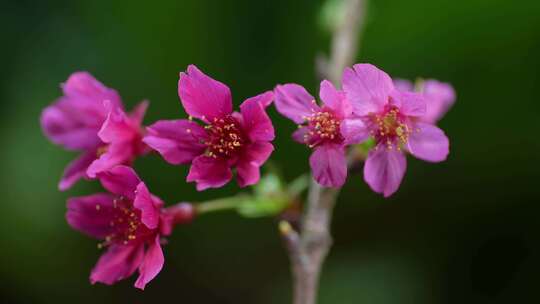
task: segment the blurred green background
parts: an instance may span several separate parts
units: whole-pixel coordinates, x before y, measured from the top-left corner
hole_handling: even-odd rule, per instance
[[[144,123],[149,124],[157,120],[185,117],[177,96],[178,73],[192,63],[231,87],[236,105],[246,98],[285,82],[299,82],[315,94],[318,86],[313,63],[317,53],[327,52],[330,38],[320,25],[321,1],[209,1],[7,1],[1,1],[0,19],[2,71],[0,75],[0,168],[0,303],[155,303],[161,300],[179,303],[289,303],[290,285],[289,265],[273,219],[244,219],[231,212],[204,217],[189,226],[178,227],[165,249],[166,267],[143,293],[133,288],[133,277],[112,287],[88,284],[88,274],[100,254],[94,241],[70,229],[64,219],[66,197],[93,193],[101,188],[95,183],[82,182],[63,194],[56,189],[63,168],[75,155],[49,143],[39,130],[39,112],[61,94],[59,86],[73,71],[88,70],[109,87],[117,88],[129,109],[144,97],[152,102]],[[457,103],[440,124],[452,141],[449,161],[434,165],[409,158],[409,169],[399,192],[387,200],[369,190],[359,173],[352,173],[336,208],[333,229],[335,243],[323,273],[320,303],[415,303],[539,303],[540,245],[539,166],[540,62],[540,2],[496,0],[408,1],[372,0],[357,62],[371,62],[396,77],[432,77],[453,83],[458,93]],[[169,166],[155,154],[138,160],[135,166],[152,191],[169,203],[210,199],[237,192],[236,185],[200,193],[184,181],[188,168]],[[278,135],[273,160],[280,165],[288,181],[308,169],[308,150],[289,139],[295,126],[271,109]]]

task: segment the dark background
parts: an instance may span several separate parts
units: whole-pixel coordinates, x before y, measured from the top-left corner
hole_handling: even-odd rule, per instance
[[[300,82],[315,95],[318,85],[314,69],[315,54],[327,51],[330,38],[321,26],[320,13],[323,1],[229,1],[1,1],[0,16],[1,47],[0,100],[0,190],[0,302],[9,303],[156,303],[160,300],[178,303],[288,303],[291,291],[288,263],[273,219],[245,219],[232,212],[209,215],[188,226],[177,228],[165,249],[166,267],[144,292],[132,288],[134,277],[112,287],[88,284],[88,274],[100,254],[94,241],[70,229],[64,219],[66,198],[100,191],[97,183],[80,183],[66,193],[57,192],[57,183],[65,164],[76,156],[47,141],[39,128],[40,111],[62,94],[58,86],[75,70],[88,70],[109,87],[117,88],[129,109],[144,97],[152,101],[145,122],[185,117],[177,96],[178,73],[192,63],[231,87],[235,103],[285,82]],[[351,175],[337,206],[333,226],[335,243],[323,273],[320,303],[539,303],[540,247],[539,165],[540,1],[493,0],[427,1],[373,1],[370,6],[357,62],[373,63],[396,77],[432,77],[453,83],[459,96],[456,105],[440,123],[451,140],[451,155],[446,163],[430,164],[409,158],[409,168],[400,190],[388,200],[371,192],[358,173]],[[236,185],[200,193],[184,181],[188,168],[171,166],[155,155],[137,160],[136,168],[153,192],[169,203],[185,200],[199,201],[238,192]],[[273,158],[289,181],[308,169],[308,150],[289,139],[295,126],[271,109],[278,135]]]

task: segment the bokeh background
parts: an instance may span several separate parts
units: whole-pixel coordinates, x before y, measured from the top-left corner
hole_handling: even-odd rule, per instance
[[[328,52],[329,37],[320,18],[323,1],[209,1],[1,1],[0,20],[2,69],[0,75],[0,194],[0,303],[155,303],[162,300],[179,303],[289,303],[290,285],[289,264],[273,219],[245,219],[230,211],[201,218],[191,225],[178,228],[165,249],[166,267],[144,292],[132,288],[134,277],[111,287],[88,284],[88,274],[100,254],[94,241],[70,229],[64,219],[66,198],[100,191],[98,183],[82,182],[63,194],[56,189],[63,167],[76,156],[48,142],[39,128],[39,112],[61,94],[59,86],[73,71],[88,70],[108,86],[118,89],[129,109],[144,97],[152,101],[145,122],[185,117],[177,96],[178,73],[192,63],[231,87],[235,103],[285,82],[299,82],[315,93],[318,86],[314,66],[315,54]],[[409,78],[432,77],[453,83],[459,96],[456,105],[440,123],[451,139],[451,155],[446,163],[430,164],[409,158],[409,169],[399,192],[387,200],[371,192],[358,173],[351,175],[337,206],[333,226],[335,244],[324,269],[319,303],[417,303],[539,303],[540,245],[539,169],[540,61],[540,2],[499,0],[407,1],[371,0],[357,61],[374,63],[394,76]],[[169,203],[185,200],[200,201],[238,192],[236,185],[200,193],[184,181],[188,167],[173,167],[154,155],[137,160],[136,168],[153,191]],[[307,170],[308,150],[289,139],[295,126],[271,109],[278,135],[273,159],[288,181]]]

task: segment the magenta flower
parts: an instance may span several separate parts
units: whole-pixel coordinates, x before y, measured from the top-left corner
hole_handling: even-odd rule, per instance
[[[240,106],[240,113],[232,111],[232,103],[231,92],[227,86],[209,77],[193,65],[189,65],[186,73],[180,73],[178,91],[183,107],[190,116],[189,120],[167,120],[158,121],[147,129],[148,133],[143,140],[148,146],[159,152],[166,161],[172,164],[192,164],[187,178],[187,182],[195,182],[199,191],[209,188],[215,188],[223,186],[231,180],[232,174],[231,168],[236,168],[238,183],[241,187],[257,183],[260,177],[260,167],[269,157],[274,149],[270,142],[274,139],[274,129],[271,121],[264,110],[272,101],[274,95],[270,91],[245,100]],[[203,127],[192,121],[191,117],[199,119],[208,125]]]
[[[315,100],[302,86],[295,84],[278,85],[275,89],[275,104],[278,112],[300,125],[298,130],[293,133],[293,139],[299,143],[303,143],[314,149],[310,159],[310,164],[314,178],[319,184],[328,187],[339,187],[344,184],[347,174],[347,163],[345,155],[345,146],[351,143],[360,142],[368,138],[369,134],[364,134],[349,132],[343,133],[340,126],[351,114],[351,106],[345,98],[344,93],[336,89],[331,82],[324,80],[320,86],[320,95],[323,105],[319,106]],[[360,126],[354,127],[363,127],[360,121]]]
[[[398,90],[405,91],[409,91],[414,92],[415,90],[420,93],[422,93],[426,101],[426,114],[420,118],[423,121],[428,123],[435,124],[441,119],[452,106],[454,104],[456,97],[455,91],[452,86],[448,83],[441,82],[433,79],[422,80],[417,83],[416,88],[409,80],[398,79],[393,82],[395,86]]]
[[[401,91],[395,88],[391,78],[384,72],[369,64],[358,64],[345,70],[343,76],[343,88],[352,106],[353,112],[358,118],[345,122],[344,126],[345,134],[354,133],[364,135],[367,131],[375,139],[376,145],[370,152],[364,166],[364,179],[373,190],[387,197],[394,193],[398,188],[406,170],[406,160],[403,149],[420,159],[431,162],[439,162],[445,160],[449,152],[449,144],[448,139],[442,130],[430,123],[423,120],[426,110],[426,99],[423,95],[418,93]]]
[[[193,209],[187,210],[184,204],[171,210],[163,208],[163,202],[157,197],[151,194],[145,184],[141,181],[132,168],[125,166],[117,166],[107,171],[97,173],[102,185],[111,193],[102,193],[69,199],[66,218],[70,226],[90,236],[104,241],[98,246],[107,248],[91,272],[90,279],[92,284],[98,282],[110,285],[132,275],[138,268],[139,276],[135,283],[135,287],[142,289],[160,272],[164,263],[164,258],[161,246],[161,237],[169,235],[172,231],[172,226],[176,223],[187,218],[186,214],[190,212],[193,218]]]
[[[87,72],[76,72],[71,75],[62,87],[64,94],[55,103],[44,109],[41,116],[41,125],[46,136],[53,142],[69,150],[81,151],[82,155],[68,165],[59,184],[60,190],[66,190],[81,178],[95,177],[96,173],[119,164],[130,164],[136,156],[143,153],[145,149],[141,141],[142,135],[141,123],[147,106],[147,102],[142,102],[130,116],[124,113],[121,99],[116,91],[106,87]]]

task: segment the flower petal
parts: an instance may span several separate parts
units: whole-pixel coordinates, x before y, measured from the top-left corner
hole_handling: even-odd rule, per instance
[[[44,109],[41,115],[40,121],[43,132],[53,143],[61,145],[67,149],[74,150],[84,150],[93,149],[102,142],[97,135],[99,128],[105,119],[106,113],[100,113],[96,114],[80,109],[79,104],[71,101],[63,97],[55,103]]]
[[[139,133],[137,127],[130,120],[126,114],[121,108],[115,107],[108,102],[105,102],[104,105],[109,111],[107,118],[103,124],[98,134],[101,140],[106,143],[126,141],[132,140]]]
[[[294,131],[292,135],[293,140],[294,140],[299,143],[304,144],[309,144],[309,136],[310,128],[305,126],[303,126]]]
[[[274,100],[274,95],[273,91],[267,91],[265,92],[260,94],[249,98],[244,101],[243,103],[245,103],[253,99],[257,100],[257,102],[261,104],[265,110],[268,106],[270,106]]]
[[[108,170],[118,165],[126,165],[130,163],[135,158],[136,152],[132,143],[130,142],[117,142],[106,146],[106,151],[97,159],[92,162],[88,168],[86,174],[91,178],[95,178],[98,173]]]
[[[350,68],[346,68],[343,74],[343,88],[355,114],[362,116],[381,111],[388,100],[389,95],[394,89],[392,80],[388,74],[374,66],[370,64],[357,64]]]
[[[226,159],[217,158],[201,155],[194,159],[186,180],[189,182],[196,182],[196,187],[198,191],[201,191],[210,188],[220,188],[232,179],[232,173]]]
[[[232,99],[230,89],[224,84],[209,77],[202,72],[194,65],[189,65],[186,73],[180,73],[180,78],[178,86],[178,92],[183,106],[188,114],[196,118],[209,122],[216,118],[221,118],[231,114],[232,110]]]
[[[420,159],[430,162],[437,162],[444,161],[447,157],[449,153],[449,140],[442,130],[433,125],[424,123],[416,123],[413,128],[414,129],[408,139],[408,143],[407,148],[411,154]]]
[[[403,153],[394,149],[389,151],[383,144],[378,146],[370,151],[364,166],[364,179],[374,192],[381,193],[387,198],[394,193],[398,189],[406,170],[406,158]]]
[[[143,181],[137,185],[136,189],[135,200],[134,198],[133,206],[141,211],[141,219],[142,223],[150,229],[157,229],[159,222],[159,218],[160,212],[158,208],[154,205],[154,201],[151,194],[146,186]]]
[[[368,139],[370,135],[369,130],[364,123],[362,119],[358,118],[350,118],[342,121],[340,127],[341,134],[345,140],[344,143],[346,145],[358,144],[363,142]]]
[[[92,270],[90,277],[91,284],[95,284],[97,282],[103,283],[109,285],[113,284],[132,275],[142,262],[144,255],[144,247],[142,244],[136,245],[115,245],[110,246],[105,253],[101,256],[96,265]]]
[[[190,163],[196,157],[203,153],[207,146],[203,143],[207,136],[206,130],[194,122],[187,120],[161,120],[147,128],[147,134],[142,140],[153,149],[159,152],[166,161],[172,164],[183,164]]]
[[[325,144],[316,147],[310,158],[310,164],[314,178],[320,185],[327,187],[341,187],[345,182],[347,175],[347,165],[344,148],[343,146],[335,144]]]
[[[161,270],[164,264],[164,257],[162,249],[160,243],[159,235],[156,235],[153,243],[149,244],[148,248],[145,254],[142,262],[139,267],[139,276],[134,285],[137,288],[144,290],[147,283],[148,283],[157,276]]]
[[[119,96],[115,90],[107,88],[88,73],[84,72],[76,72],[71,75],[63,86],[64,96],[43,111],[41,118],[41,122],[42,128],[46,136],[50,138],[54,143],[62,145],[68,149],[78,150],[93,149],[101,142],[97,136],[97,132],[103,123],[107,115],[107,109],[102,105],[105,100],[117,107],[121,108],[122,104]]]
[[[131,112],[129,116],[130,121],[131,120],[132,124],[136,126],[140,126],[142,123],[147,109],[149,105],[149,101],[145,100],[136,105],[135,107]]]
[[[271,103],[273,96],[273,92],[269,91],[246,100],[240,105],[240,109],[242,117],[242,126],[251,141],[272,141],[275,137],[273,125],[271,120],[265,111],[265,105]]]
[[[346,98],[345,93],[337,90],[331,82],[327,80],[323,80],[320,85],[320,97],[324,104],[324,105],[333,110],[333,112],[339,116],[340,118],[344,118],[352,114],[352,108],[349,102]]]
[[[113,196],[109,194],[101,193],[87,196],[68,198],[66,217],[68,224],[73,228],[89,236],[99,239],[103,239],[112,232],[110,221],[114,218],[113,207]]]
[[[396,90],[391,93],[391,103],[399,108],[400,113],[406,116],[421,117],[425,114],[426,110],[426,100],[422,94],[413,92],[401,92]]]
[[[275,105],[278,112],[298,124],[305,122],[305,117],[310,116],[321,108],[316,103],[314,97],[309,94],[302,86],[290,83],[292,84],[277,85],[274,91],[275,95]]]
[[[246,147],[244,153],[237,163],[237,177],[239,186],[243,187],[255,184],[259,181],[260,177],[260,168],[267,160],[270,156],[274,149],[273,145],[267,142],[255,142]]]
[[[112,193],[115,194],[124,196],[130,199],[134,199],[136,187],[138,186],[141,181],[133,169],[127,166],[120,165],[112,168],[112,169],[99,173],[98,176],[103,187]]]
[[[88,152],[84,153],[70,163],[66,168],[60,181],[58,186],[61,191],[64,191],[68,189],[80,179],[87,177],[86,173],[88,168],[92,162],[96,160],[97,156],[95,150],[91,150]]]
[[[443,117],[452,105],[454,104],[456,96],[455,92],[453,88],[450,84],[437,81],[438,80],[426,80],[423,84],[423,93],[426,99],[427,106],[425,115],[421,117],[421,120],[430,123],[434,124]]]
[[[406,79],[394,79],[393,81],[395,89],[401,91],[405,92],[410,91],[414,91],[414,86],[412,82]]]
[[[113,106],[122,108],[122,103],[119,94],[113,89],[108,88],[98,81],[88,72],[74,72],[62,86],[65,95],[74,99],[78,99],[82,102],[87,103],[92,103],[99,108],[104,100],[108,100]]]

